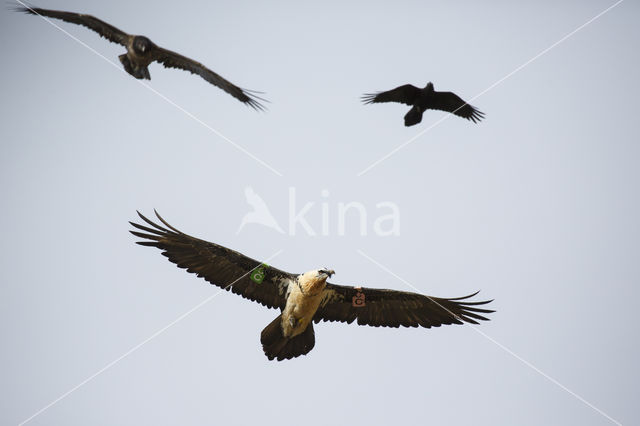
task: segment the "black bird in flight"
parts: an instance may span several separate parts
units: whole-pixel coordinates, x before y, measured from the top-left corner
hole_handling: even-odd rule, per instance
[[[57,19],[87,27],[108,40],[126,47],[127,53],[120,55],[119,59],[127,73],[138,79],[151,79],[148,67],[150,63],[155,61],[160,63],[167,68],[176,68],[188,71],[201,77],[208,82],[218,87],[237,99],[257,110],[265,109],[258,101],[263,99],[257,96],[256,92],[240,88],[198,62],[172,51],[163,48],[155,44],[145,36],[127,34],[119,29],[91,15],[29,7],[18,7],[15,11]]]
[[[144,240],[136,243],[159,248],[170,261],[214,285],[271,308],[280,309],[281,313],[260,333],[264,353],[270,359],[284,360],[307,354],[315,346],[314,322],[327,321],[337,321],[377,327],[438,327],[444,324],[479,323],[475,320],[488,320],[484,315],[495,311],[478,307],[491,301],[469,301],[477,292],[464,297],[454,298],[439,298],[403,291],[335,285],[325,281],[334,274],[333,270],[322,268],[299,274],[286,272],[253,259],[233,250],[185,234],[170,225],[156,212],[156,216],[164,226],[155,223],[138,212],[139,216],[147,225],[129,222],[137,230],[129,230],[132,234]]]
[[[478,122],[484,118],[484,114],[472,106],[468,104],[458,96],[451,92],[439,92],[434,90],[433,84],[430,81],[425,88],[421,89],[409,84],[398,87],[388,91],[362,95],[362,100],[365,104],[389,102],[397,102],[412,106],[408,113],[404,116],[405,126],[412,126],[421,122],[423,113],[428,109],[436,109],[452,113],[460,117],[473,121],[474,123]]]

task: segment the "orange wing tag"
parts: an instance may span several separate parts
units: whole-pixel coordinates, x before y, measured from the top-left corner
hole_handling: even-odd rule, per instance
[[[356,290],[356,294],[352,297],[352,306],[355,307],[364,307],[365,305],[365,295],[361,290],[363,289],[360,287],[356,287],[355,290]]]

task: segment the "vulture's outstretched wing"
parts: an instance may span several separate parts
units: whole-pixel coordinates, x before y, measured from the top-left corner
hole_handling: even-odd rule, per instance
[[[411,84],[407,84],[388,91],[369,94],[364,94],[361,98],[364,104],[391,102],[396,102],[409,105],[413,105],[415,101],[420,94],[421,90]]]
[[[325,295],[314,317],[314,322],[325,321],[338,321],[350,323],[357,319],[357,324],[364,325],[390,327],[437,327],[444,324],[461,324],[465,322],[477,324],[477,320],[489,320],[482,315],[495,311],[476,307],[492,301],[471,302],[466,300],[478,294],[476,293],[463,297],[450,299],[431,297],[419,294],[392,290],[352,287],[336,285],[328,283],[324,291]]]
[[[154,60],[162,64],[167,68],[175,68],[188,71],[201,77],[208,82],[218,87],[237,99],[257,110],[264,110],[265,108],[258,100],[267,101],[257,96],[255,92],[238,87],[198,62],[172,51],[159,47],[158,46],[154,52]]]
[[[133,235],[145,239],[136,244],[156,247],[162,250],[162,254],[179,267],[196,274],[215,285],[271,308],[285,308],[288,283],[297,276],[264,264],[235,251],[216,244],[195,238],[181,232],[171,226],[156,212],[158,218],[166,228],[155,223],[138,212],[138,214],[150,227],[130,222],[133,227],[145,232],[130,231]]]
[[[59,19],[68,22],[84,26],[96,32],[101,36],[112,42],[125,46],[129,35],[117,28],[101,20],[90,15],[61,11],[27,7],[19,7],[14,10],[21,12],[52,18]]]
[[[429,109],[436,109],[449,112],[461,117],[472,121],[476,123],[480,121],[484,118],[484,113],[481,112],[474,107],[466,103],[465,101],[455,94],[451,92],[433,92],[430,98],[431,101],[428,106]]]

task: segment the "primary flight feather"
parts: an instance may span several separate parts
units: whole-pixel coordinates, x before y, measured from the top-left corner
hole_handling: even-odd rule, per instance
[[[476,323],[487,319],[484,315],[495,311],[478,307],[491,301],[469,301],[477,293],[457,298],[439,298],[403,291],[336,285],[325,281],[334,274],[333,270],[323,268],[300,274],[286,272],[260,262],[228,248],[187,235],[171,226],[156,212],[156,216],[162,225],[154,222],[138,212],[145,224],[129,222],[136,229],[129,232],[142,239],[137,244],[159,248],[164,256],[177,265],[217,286],[268,307],[280,309],[281,313],[261,332],[261,341],[265,355],[270,359],[284,360],[307,354],[315,345],[314,323],[325,321],[356,322],[360,325],[391,327],[436,327],[448,324]]]
[[[29,7],[18,7],[17,11],[45,17],[58,19],[83,26],[89,28],[108,40],[126,47],[127,53],[120,55],[119,59],[127,73],[138,79],[151,79],[148,66],[153,61],[160,63],[167,68],[175,68],[188,71],[201,77],[208,82],[218,87],[243,103],[257,110],[263,110],[264,106],[257,99],[264,100],[256,95],[256,92],[240,88],[198,62],[172,51],[160,47],[144,36],[128,34],[113,26],[101,20],[90,15],[70,12]]]

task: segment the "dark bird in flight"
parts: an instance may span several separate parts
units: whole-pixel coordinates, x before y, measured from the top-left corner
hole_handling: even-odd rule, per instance
[[[163,48],[155,44],[145,36],[133,35],[128,34],[113,26],[91,15],[29,7],[19,7],[15,11],[57,19],[87,27],[108,40],[126,47],[127,53],[120,55],[119,59],[124,67],[125,71],[137,79],[151,79],[148,68],[149,64],[155,61],[160,63],[167,68],[176,68],[188,71],[201,77],[208,82],[218,87],[237,99],[257,110],[263,110],[264,108],[257,99],[265,100],[256,95],[256,92],[240,88],[198,62],[172,51]]]
[[[261,341],[264,352],[270,361],[294,358],[309,353],[315,345],[313,324],[322,321],[337,321],[377,327],[437,327],[444,324],[479,323],[475,320],[488,320],[483,315],[494,311],[478,307],[491,301],[469,301],[477,292],[464,297],[454,298],[439,298],[403,291],[335,285],[325,281],[334,274],[333,270],[323,268],[300,274],[289,273],[260,262],[228,248],[187,235],[170,225],[156,212],[156,216],[164,226],[155,223],[138,212],[139,216],[147,225],[129,222],[136,230],[129,231],[134,235],[145,240],[136,243],[159,248],[170,261],[214,285],[271,308],[280,309],[281,313],[261,332]]]
[[[475,123],[480,121],[484,118],[484,114],[472,106],[468,104],[458,96],[451,92],[439,92],[434,90],[433,84],[430,81],[425,88],[421,89],[409,84],[401,86],[388,91],[369,94],[364,94],[361,99],[365,104],[389,102],[397,102],[412,106],[412,107],[404,117],[405,126],[412,126],[421,122],[423,113],[428,109],[433,109],[440,110],[452,113],[458,116],[472,121]]]

